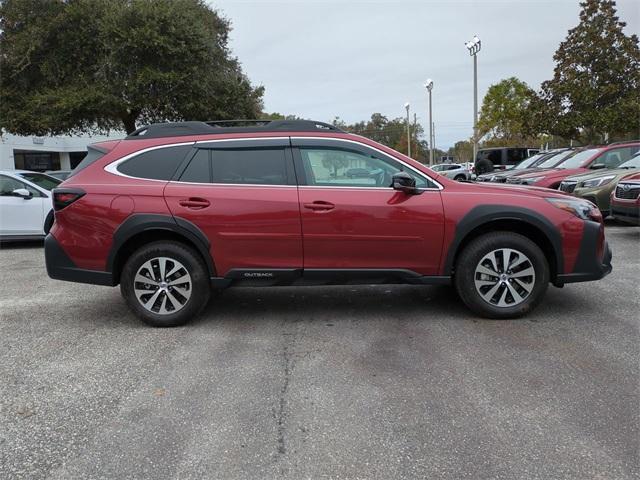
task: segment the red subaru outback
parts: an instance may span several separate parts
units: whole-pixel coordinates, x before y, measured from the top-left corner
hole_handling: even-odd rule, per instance
[[[120,287],[127,304],[142,320],[153,326],[183,325],[206,306],[211,289],[237,285],[301,285],[369,283],[453,284],[466,305],[479,315],[491,318],[513,318],[527,313],[541,301],[549,283],[562,287],[565,283],[600,279],[611,271],[611,254],[605,239],[601,214],[593,204],[552,190],[490,184],[459,183],[438,175],[416,161],[366,138],[342,132],[333,126],[311,121],[275,121],[241,127],[199,122],[156,124],[141,128],[122,140],[94,144],[85,159],[54,194],[55,222],[45,242],[46,265],[51,278]],[[358,176],[346,174],[358,168]]]

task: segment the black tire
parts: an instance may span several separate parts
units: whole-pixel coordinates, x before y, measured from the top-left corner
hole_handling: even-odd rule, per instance
[[[53,210],[51,210],[46,217],[45,220],[43,228],[44,234],[47,235],[53,225],[54,221],[54,215]]]
[[[122,270],[120,287],[122,294],[130,309],[145,323],[154,327],[174,327],[184,325],[201,312],[207,304],[210,296],[210,287],[207,269],[200,257],[193,249],[179,242],[167,241],[158,241],[147,245],[135,251],[127,260]],[[138,299],[135,292],[135,276],[145,263],[159,257],[163,257],[180,262],[190,277],[191,282],[189,298],[180,307],[176,312],[161,314],[145,308]],[[161,292],[158,298],[161,304],[163,295]]]
[[[454,177],[454,180],[457,181],[462,181],[466,180],[466,176],[464,175],[458,175]]]
[[[536,307],[539,303],[547,290],[550,276],[548,262],[542,250],[534,243],[524,236],[513,232],[504,231],[485,234],[471,241],[460,254],[456,262],[454,281],[457,292],[467,307],[480,316],[493,319],[508,319],[521,317]],[[513,299],[514,306],[497,306],[484,299],[476,287],[476,269],[485,256],[498,249],[511,249],[519,251],[528,259],[535,274],[535,278],[529,277],[533,287],[530,292],[521,303],[516,304],[515,298],[509,292],[504,300]],[[497,290],[497,295],[512,287],[502,286]],[[491,286],[481,287],[486,295]],[[501,284],[506,285],[506,281]]]

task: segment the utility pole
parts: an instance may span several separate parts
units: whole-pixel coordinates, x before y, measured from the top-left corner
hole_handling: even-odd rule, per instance
[[[418,141],[417,136],[417,115],[414,111],[413,126],[413,135],[414,139],[416,142],[416,151],[413,153],[416,155],[416,159],[418,158],[418,154],[419,150],[417,146]]]
[[[477,123],[478,117],[477,94],[477,54],[481,48],[481,42],[477,35],[473,37],[473,39],[465,44],[466,48],[469,50],[469,54],[473,57],[473,66],[474,70],[473,74],[474,78],[474,107],[473,130],[473,162],[476,161],[478,142],[478,136]]]
[[[405,105],[406,113],[407,137],[407,156],[411,158],[411,134],[410,129],[411,131],[410,122],[410,103],[406,101]]]
[[[433,146],[431,151],[433,157],[435,150],[436,137],[435,130],[435,123],[432,123],[432,144]]]
[[[430,130],[429,139],[429,164],[432,166],[434,163],[434,135],[433,130],[432,107],[432,98],[433,80],[429,79],[428,78],[424,85],[424,87],[428,90],[429,100],[429,132]]]

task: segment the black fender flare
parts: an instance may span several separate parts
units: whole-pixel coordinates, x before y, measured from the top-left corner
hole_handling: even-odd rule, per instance
[[[115,272],[116,260],[123,245],[129,240],[136,235],[148,231],[159,230],[170,231],[183,237],[195,246],[207,265],[210,277],[215,276],[215,268],[213,260],[210,253],[210,243],[206,236],[196,225],[189,221],[179,217],[174,217],[170,215],[158,214],[132,214],[117,228],[113,235],[113,242],[107,259],[106,270],[113,273]]]
[[[473,230],[492,221],[513,220],[529,224],[542,232],[550,242],[554,250],[556,265],[556,274],[562,274],[564,269],[562,243],[562,238],[557,228],[544,216],[533,210],[516,206],[494,205],[479,205],[469,211],[456,226],[454,239],[449,248],[444,267],[444,275],[449,275],[453,270],[455,258],[463,241]]]

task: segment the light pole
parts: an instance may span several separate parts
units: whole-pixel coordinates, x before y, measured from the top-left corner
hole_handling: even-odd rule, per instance
[[[408,142],[407,150],[408,154],[407,152],[408,157],[411,157],[411,146],[410,125],[410,104],[411,103],[407,102],[404,105],[406,112],[407,118],[406,116],[407,130],[407,144]]]
[[[434,159],[433,160],[434,150],[434,144],[433,146],[434,140],[433,132],[432,109],[432,98],[433,80],[428,78],[424,85],[424,87],[428,90],[429,100],[429,145],[430,149],[429,156],[429,165],[433,165]]]
[[[477,102],[477,54],[481,48],[481,42],[477,35],[473,37],[473,39],[465,44],[466,47],[473,58],[474,74],[474,107],[473,130],[474,130],[473,137],[473,162],[477,161],[476,160],[478,139],[477,130],[478,109]]]

